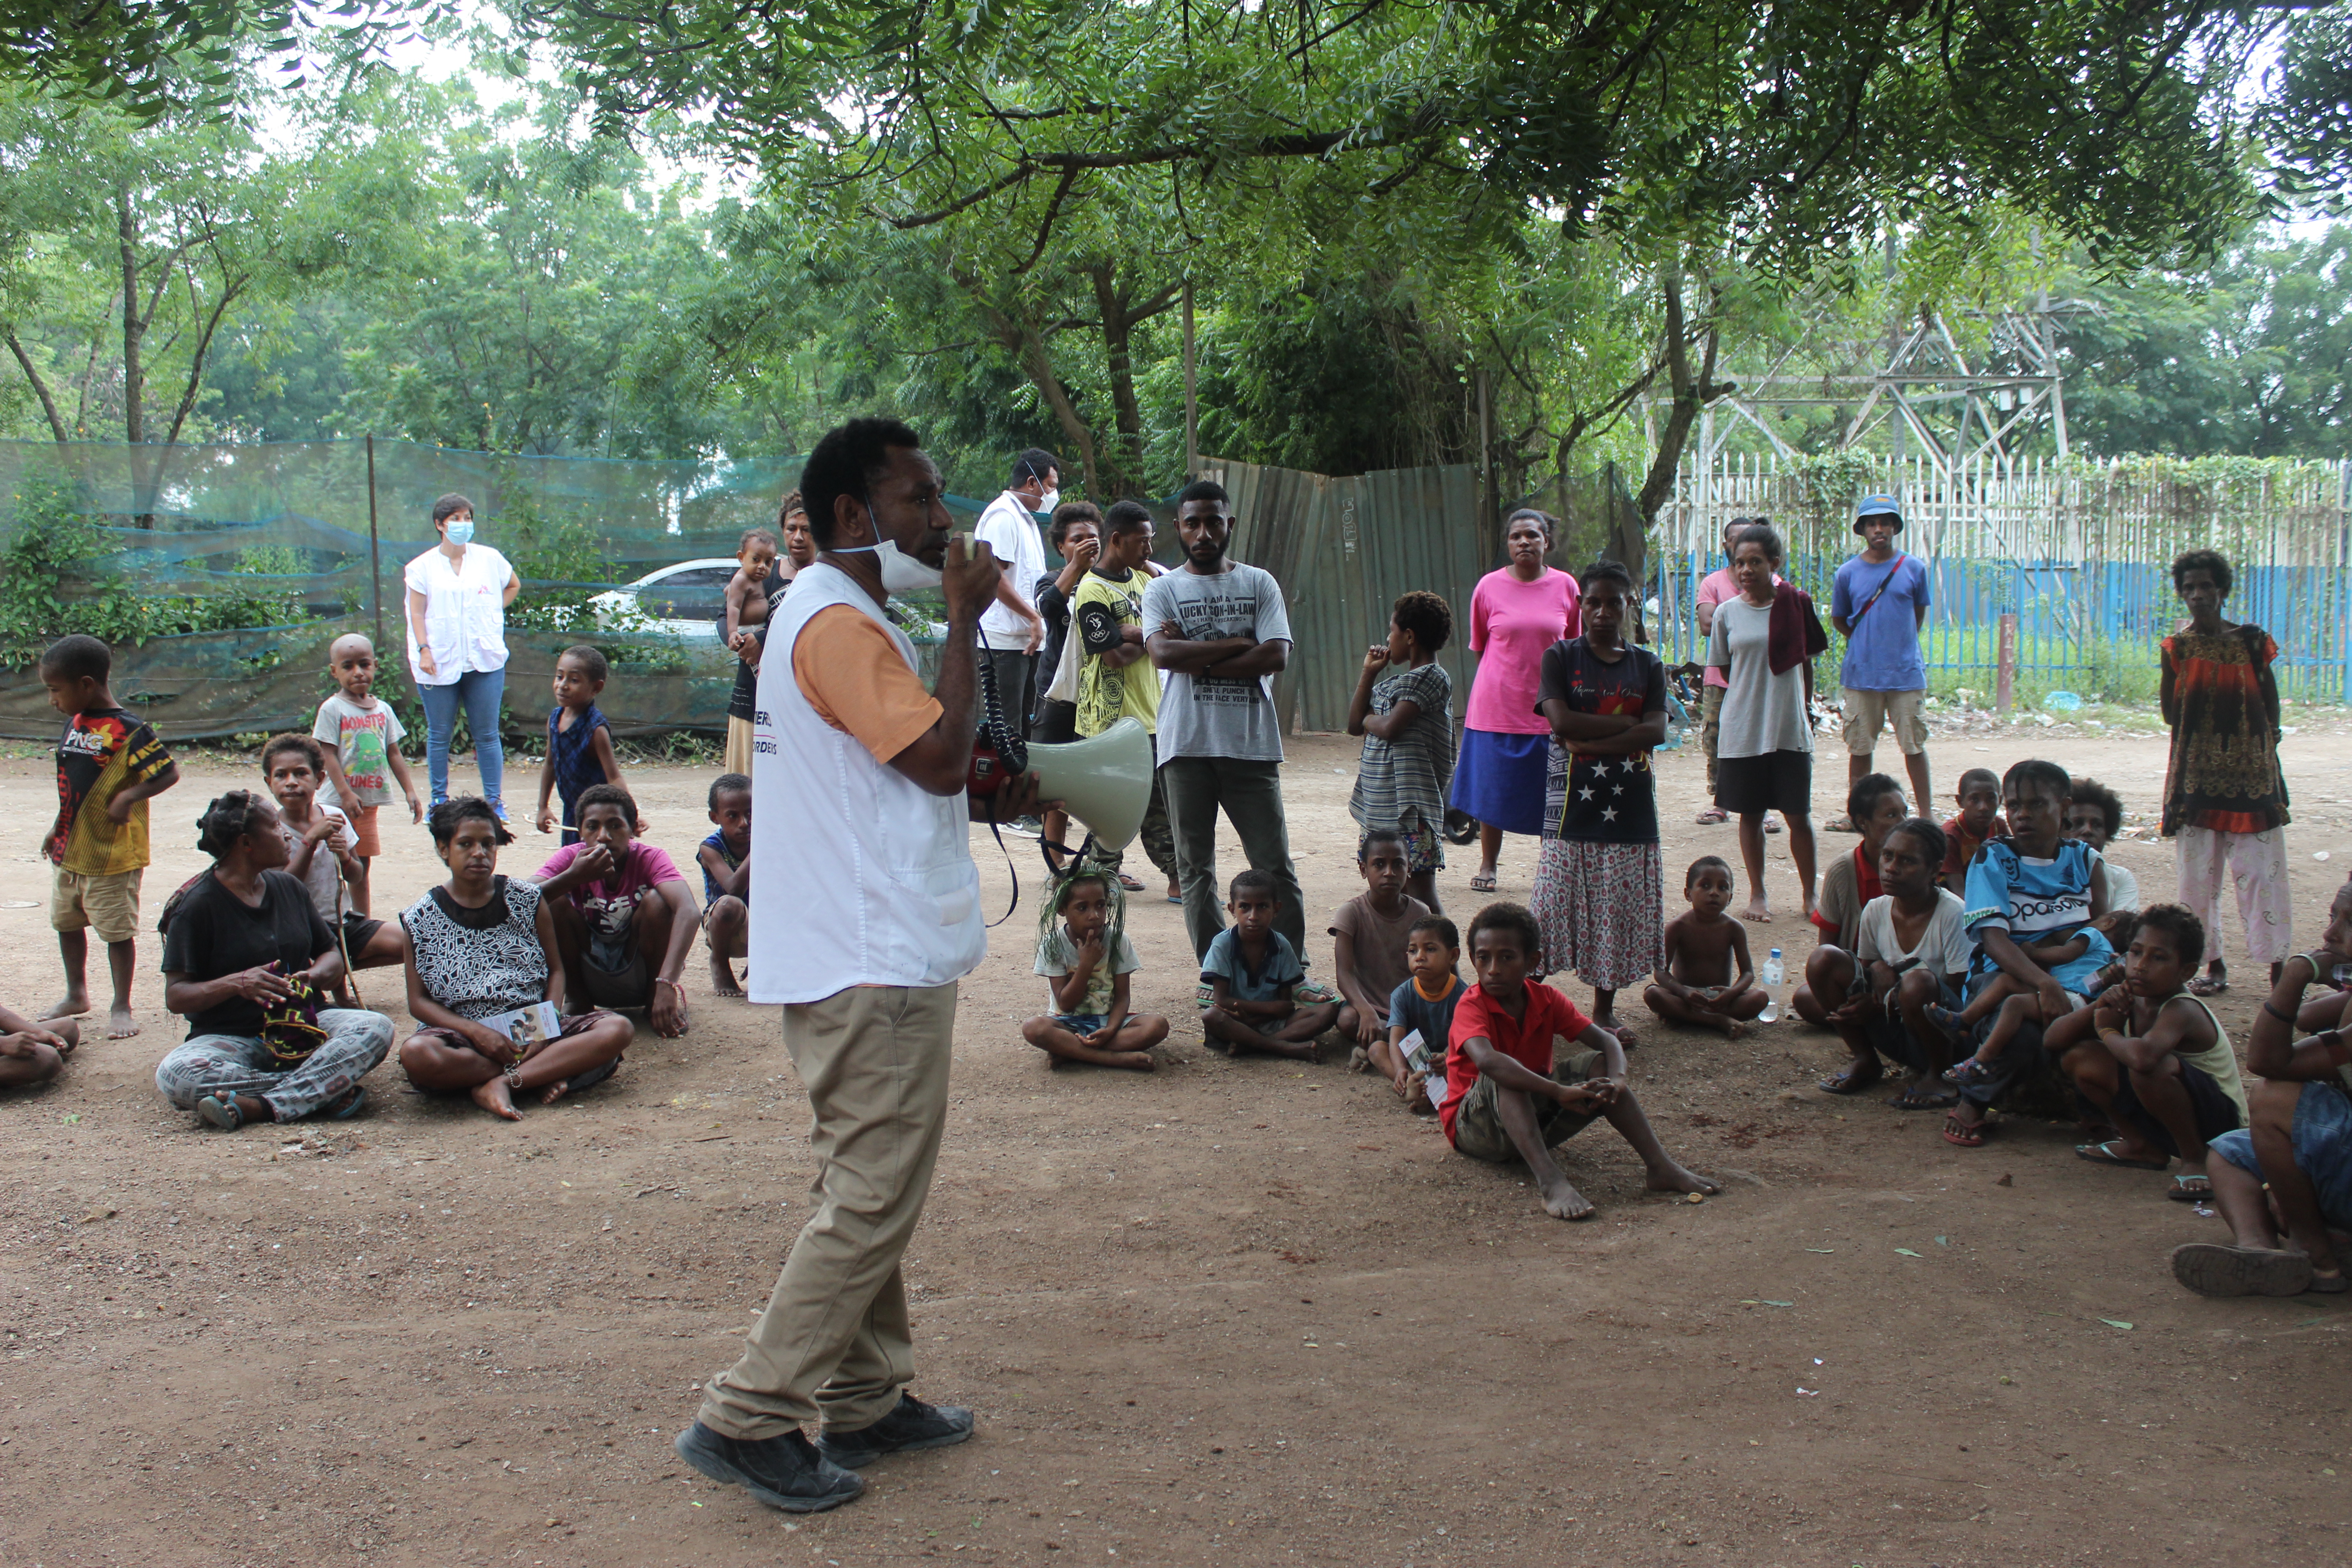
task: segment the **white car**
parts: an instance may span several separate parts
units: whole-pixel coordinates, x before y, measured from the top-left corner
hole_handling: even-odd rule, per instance
[[[590,600],[598,626],[607,631],[659,633],[684,639],[719,641],[725,588],[740,565],[734,557],[691,560],[657,569],[620,588],[593,595]],[[944,642],[948,627],[894,597],[886,604],[886,611],[919,646]]]
[[[726,586],[740,567],[736,558],[724,557],[691,560],[659,568],[622,587],[593,595],[590,601],[599,626],[612,631],[652,631],[687,639],[718,642]]]

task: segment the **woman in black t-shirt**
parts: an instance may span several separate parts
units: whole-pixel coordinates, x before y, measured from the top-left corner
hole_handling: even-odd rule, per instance
[[[248,1121],[289,1121],[325,1110],[338,1120],[356,1115],[366,1099],[359,1079],[385,1058],[394,1037],[394,1022],[380,1013],[317,1005],[346,968],[335,934],[322,922],[304,886],[283,869],[289,854],[273,804],[250,791],[232,791],[212,801],[201,819],[198,846],[215,858],[215,866],[167,902],[162,921],[167,1008],[189,1019],[189,1037],[158,1065],[157,1086],[170,1102],[215,1128],[231,1131]]]

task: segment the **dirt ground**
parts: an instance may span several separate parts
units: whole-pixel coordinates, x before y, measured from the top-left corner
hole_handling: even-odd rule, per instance
[[[1564,1165],[1602,1213],[1577,1226],[1548,1219],[1517,1174],[1462,1161],[1372,1077],[1206,1054],[1184,1019],[1192,983],[1177,909],[1137,904],[1138,1005],[1181,1020],[1157,1075],[1050,1070],[1014,1030],[1039,1005],[1023,908],[962,993],[953,1106],[938,1185],[911,1252],[923,1395],[978,1408],[976,1441],[878,1465],[866,1498],[835,1513],[794,1521],[687,1471],[668,1446],[763,1298],[807,1206],[806,1111],[772,1012],[714,999],[698,952],[688,1037],[639,1037],[614,1082],[513,1126],[411,1094],[388,1065],[360,1122],[205,1134],[160,1102],[152,1068],[180,1032],[162,1011],[154,938],[142,935],[138,1038],[88,1043],[56,1086],[0,1102],[0,1563],[856,1564],[906,1562],[1433,1564],[1601,1561],[1723,1563],[2343,1563],[2350,1552],[2343,1298],[2208,1302],[2173,1285],[2165,1251],[2222,1225],[2162,1198],[2164,1180],[2078,1163],[2070,1127],[2010,1120],[1975,1153],[1940,1141],[1936,1119],[1815,1091],[1843,1054],[1833,1037],[1783,1022],[1742,1043],[1647,1027],[1634,1083],[1671,1149],[1727,1187],[1698,1205],[1643,1194],[1637,1161],[1604,1126],[1566,1146]],[[55,806],[46,762],[0,762],[15,874],[0,890],[0,996],[30,1012],[60,990],[37,842]],[[2305,938],[2352,860],[2351,734],[2307,722],[2287,744],[2297,917]],[[1286,784],[1312,931],[1353,889],[1353,742],[1295,741]],[[2118,786],[2144,833],[2163,771],[2162,741],[2020,731],[1937,736],[1937,777],[2045,753]],[[147,908],[200,867],[191,825],[205,798],[247,776],[201,764],[157,805]],[[1687,749],[1661,756],[1669,880],[1697,852],[1736,853],[1730,827],[1695,827],[1702,765]],[[673,767],[633,773],[656,840],[683,863],[704,832],[704,773]],[[422,830],[399,830],[377,872],[379,914],[414,900],[436,868]],[[1811,943],[1776,837],[1773,931],[1796,973]],[[2116,848],[2154,899],[2170,887],[2169,847],[2143,838]],[[2244,967],[2221,1014],[2242,1044],[2261,995]],[[1526,898],[1536,847],[1509,842],[1501,896]],[[1457,918],[1475,907],[1458,850],[1440,886]],[[982,832],[975,848],[999,910],[1006,872]],[[366,999],[400,1016],[396,975],[373,972]],[[533,868],[546,841],[529,834],[507,868]]]

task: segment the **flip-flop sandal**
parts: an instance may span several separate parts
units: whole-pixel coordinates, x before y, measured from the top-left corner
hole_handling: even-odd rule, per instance
[[[195,1102],[194,1110],[201,1122],[221,1131],[233,1131],[241,1127],[245,1119],[233,1096],[207,1094]]]
[[[328,1113],[329,1119],[341,1121],[351,1120],[359,1114],[367,1102],[367,1091],[364,1085],[355,1087],[349,1099]]]
[[[1470,881],[1470,890],[1476,892],[1492,892],[1496,889],[1497,880],[1496,877],[1474,875]]]
[[[2308,1258],[2299,1253],[2257,1249],[2210,1243],[2188,1243],[2175,1247],[2169,1258],[2176,1281],[2197,1294],[2211,1297],[2291,1296],[2319,1287]]]
[[[2340,1272],[2332,1276],[2319,1274],[2315,1270],[2310,1284],[2306,1287],[2307,1292],[2322,1294],[2339,1294],[2352,1289],[2352,1279]]]
[[[1778,819],[1768,816],[1765,821],[1763,830],[1767,835],[1776,835],[1782,832],[1782,826]]]
[[[1859,832],[1850,816],[1842,815],[1823,824],[1823,830],[1831,832],[1852,833]]]
[[[1711,807],[1702,811],[1695,817],[1696,825],[1707,826],[1723,824],[1728,820],[1728,814],[1722,809]]]
[[[2078,1158],[2093,1163],[2134,1170],[2162,1172],[2168,1169],[2170,1163],[2169,1158],[2154,1161],[2123,1159],[2115,1154],[2112,1150],[2122,1140],[2116,1139],[2102,1142],[2077,1145],[2074,1151]]]
[[[2165,1195],[2171,1201],[2189,1204],[2204,1204],[2211,1201],[2213,1194],[2210,1179],[2204,1175],[2188,1174],[2175,1174],[2172,1178],[2172,1184]]]
[[[1883,1075],[1874,1073],[1865,1078],[1859,1078],[1852,1070],[1818,1081],[1817,1087],[1832,1095],[1847,1096],[1858,1094],[1874,1087],[1883,1080]]]
[[[1956,1092],[1933,1090],[1923,1085],[1906,1086],[1885,1102],[1893,1109],[1908,1111],[1948,1110],[1957,1105],[1959,1098]]]
[[[2189,981],[2185,988],[2190,994],[2200,997],[2206,997],[2221,994],[2228,991],[2229,984],[2226,979],[2216,979],[2209,975],[2200,974]]]
[[[1941,1133],[1944,1140],[1954,1146],[1965,1149],[1976,1149],[1983,1146],[1986,1126],[1981,1122],[1971,1125],[1959,1121],[1956,1114],[1948,1114]]]
[[[1612,1027],[1609,1030],[1618,1040],[1622,1049],[1629,1051],[1638,1048],[1640,1041],[1637,1035],[1631,1028]]]
[[[567,1080],[565,1098],[587,1089],[594,1087],[611,1078],[616,1071],[623,1058],[617,1057],[579,1074],[574,1075]]]
[[[1118,880],[1122,889],[1130,892],[1143,891],[1144,884],[1130,875],[1122,872],[1118,874]]]
[[[1165,900],[1168,904],[1181,906],[1185,902],[1181,895],[1168,896]]]

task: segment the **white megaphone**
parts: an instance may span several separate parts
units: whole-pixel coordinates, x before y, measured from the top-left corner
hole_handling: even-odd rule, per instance
[[[1139,832],[1149,806],[1154,773],[1154,742],[1151,734],[1134,717],[1124,717],[1097,735],[1070,743],[1031,743],[1026,747],[1027,767],[1038,776],[1041,798],[1060,801],[1069,815],[1086,824],[1101,847],[1122,850]]]

